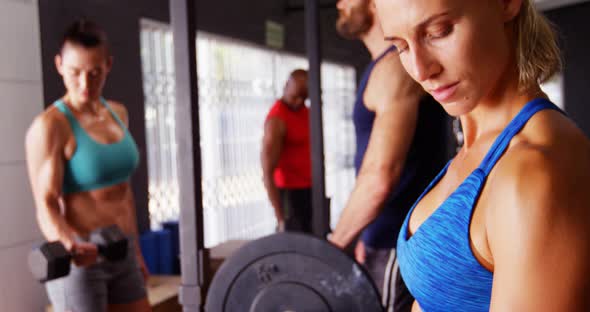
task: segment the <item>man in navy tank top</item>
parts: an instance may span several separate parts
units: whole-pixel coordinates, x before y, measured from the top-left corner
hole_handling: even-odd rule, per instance
[[[357,177],[356,183],[337,225],[330,237],[330,242],[344,249],[360,234],[355,250],[355,257],[369,272],[383,297],[383,304],[387,311],[410,311],[413,300],[398,273],[395,246],[400,228],[409,209],[428,183],[444,165],[449,155],[449,123],[440,107],[431,97],[427,97],[423,89],[410,78],[401,65],[395,47],[383,40],[383,34],[375,14],[372,0],[340,0],[337,4],[339,15],[337,30],[344,38],[361,40],[369,52],[372,60],[365,70],[358,87],[353,116],[356,138],[355,166]]]

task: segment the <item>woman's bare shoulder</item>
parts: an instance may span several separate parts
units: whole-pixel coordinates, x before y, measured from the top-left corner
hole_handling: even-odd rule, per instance
[[[58,110],[54,105],[50,105],[43,111],[36,116],[33,120],[27,132],[27,135],[37,134],[41,135],[60,134],[66,134],[67,132],[68,121],[64,114]]]
[[[495,195],[506,194],[500,198],[506,201],[506,209],[530,204],[532,199],[538,203],[535,207],[551,209],[556,206],[567,205],[571,207],[582,205],[590,205],[590,192],[586,191],[590,185],[590,141],[574,123],[562,114],[554,111],[544,111],[534,116],[511,144],[507,151],[498,162],[489,179]]]
[[[111,108],[126,125],[128,124],[128,112],[125,105],[123,103],[113,100],[108,100],[107,102]]]

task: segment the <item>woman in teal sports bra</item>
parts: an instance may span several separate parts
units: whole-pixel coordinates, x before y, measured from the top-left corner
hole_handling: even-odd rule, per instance
[[[464,146],[423,193],[409,212],[398,238],[397,248],[401,274],[414,298],[413,311],[590,311],[590,142],[583,132],[548,99],[539,86],[560,69],[560,58],[554,33],[545,18],[536,11],[531,0],[374,0],[386,40],[396,45],[403,68],[452,115],[459,118],[464,132]]]
[[[66,90],[65,95],[35,118],[26,135],[26,150],[28,170],[37,212],[37,222],[47,241],[61,241],[74,256],[70,275],[45,283],[54,311],[150,311],[145,285],[148,274],[137,240],[136,214],[132,190],[129,180],[139,163],[139,153],[135,142],[127,128],[128,122],[127,111],[122,104],[102,98],[102,90],[112,64],[112,58],[105,33],[94,22],[79,20],[72,24],[64,34],[60,50],[55,59],[57,70],[62,77]],[[97,245],[87,241],[90,232],[113,224],[117,225],[129,236],[129,249],[125,260],[119,262],[99,261]]]

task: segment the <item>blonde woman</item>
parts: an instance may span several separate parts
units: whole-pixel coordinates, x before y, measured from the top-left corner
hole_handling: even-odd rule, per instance
[[[533,7],[530,0],[374,0],[386,39],[396,46],[404,68],[424,89],[435,97],[450,115],[459,117],[464,133],[464,146],[425,191],[410,211],[401,229],[397,246],[401,273],[415,300],[413,311],[590,311],[590,193],[587,188],[590,177],[590,144],[582,131],[550,102],[538,86],[561,67],[554,34],[547,22]]]

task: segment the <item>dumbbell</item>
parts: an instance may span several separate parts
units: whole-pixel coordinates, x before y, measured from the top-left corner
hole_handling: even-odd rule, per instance
[[[34,277],[41,283],[69,275],[70,270],[70,265],[73,255],[67,251],[64,245],[58,241],[53,242],[46,242],[34,249],[29,253],[28,260],[29,267]],[[107,261],[114,262],[124,260],[127,254],[128,240],[124,233],[115,224],[110,226],[98,229],[92,232],[90,236],[90,242],[96,244],[98,249],[98,253]]]

